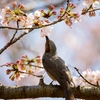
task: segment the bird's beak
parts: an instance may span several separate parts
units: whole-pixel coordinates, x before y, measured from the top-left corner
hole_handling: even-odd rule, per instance
[[[45,47],[45,52],[50,52],[50,48],[49,41],[50,43],[48,36],[45,36],[46,40]]]
[[[46,41],[49,41],[49,39],[47,35],[46,37]]]

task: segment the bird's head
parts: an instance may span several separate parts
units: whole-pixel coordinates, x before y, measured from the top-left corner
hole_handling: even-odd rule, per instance
[[[51,40],[47,37],[49,36],[44,37],[46,38],[45,49],[45,53],[49,53],[53,55],[55,55],[57,50],[56,47],[55,43]]]

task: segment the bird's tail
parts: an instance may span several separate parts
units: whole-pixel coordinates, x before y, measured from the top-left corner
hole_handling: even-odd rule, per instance
[[[66,99],[64,100],[74,100],[74,96],[71,89],[70,85],[67,81],[65,85],[64,83],[65,87],[64,85],[63,88],[65,96]]]

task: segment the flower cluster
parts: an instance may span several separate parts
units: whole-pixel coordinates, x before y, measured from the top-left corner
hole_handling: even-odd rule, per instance
[[[21,22],[19,21],[23,21],[27,18],[25,13],[22,11],[24,8],[24,6],[20,4],[16,5],[18,4],[15,2],[13,3],[14,9],[15,10],[11,10],[7,5],[4,10],[3,8],[2,11],[0,19],[1,18],[2,19],[1,24],[5,26],[8,26],[11,21],[16,21],[14,22],[18,21]]]
[[[28,28],[32,28],[32,26],[41,26],[47,24],[48,24],[51,22],[47,19],[50,17],[57,14],[55,13],[57,12],[53,11],[54,7],[53,5],[50,6],[48,10],[48,12],[43,11],[45,10],[40,10],[36,11],[33,13],[25,14],[27,13],[23,12],[24,6],[22,4],[18,4],[15,2],[13,3],[13,8],[14,8],[13,10],[11,9],[7,6],[3,9],[2,8],[2,12],[0,16],[1,22],[2,25],[5,26],[10,26],[11,21],[12,22],[15,22],[16,24],[16,22],[20,25],[18,25],[19,27]],[[43,34],[48,35],[49,33],[47,34],[46,29],[46,28],[46,27],[42,29],[42,32]],[[52,26],[48,26],[50,27],[48,28],[47,29],[51,29],[49,30],[51,31],[47,30],[49,31],[47,32],[51,32]],[[28,32],[28,30],[25,30],[23,31]],[[45,36],[43,35],[42,35],[40,36]],[[43,33],[44,32],[46,33]]]
[[[71,27],[73,23],[72,23],[72,17],[75,20],[75,22],[79,22],[80,21],[80,15],[77,12],[72,12],[72,10],[76,8],[76,5],[71,2],[69,2],[67,11],[63,8],[60,9],[60,16],[59,16],[59,19],[62,15],[65,20],[65,22],[66,24]],[[64,15],[65,14],[65,15]],[[64,15],[64,16],[63,15]]]
[[[83,0],[83,4],[85,7],[84,9],[83,7],[82,14],[86,14],[88,12],[90,17],[95,16],[96,15],[95,10],[99,5],[100,8],[100,0]]]
[[[23,55],[21,59],[16,61],[15,63],[11,63],[9,62],[6,64],[5,64],[9,69],[6,70],[6,74],[8,75],[11,74],[9,78],[12,80],[16,79],[19,80],[21,78],[26,76],[27,75],[34,75],[36,70],[40,71],[42,70],[38,67],[40,66],[42,67],[41,63],[42,64],[41,60],[41,56],[38,56],[32,59],[30,59],[26,56],[28,55]]]
[[[47,18],[51,17],[52,15],[56,15],[56,11],[53,11],[54,7],[55,6],[51,5],[50,4],[49,9],[46,13],[44,10],[41,10],[42,17]]]
[[[17,22],[17,24],[19,24],[17,27],[30,28],[33,26],[41,26],[39,27],[43,26],[43,28],[41,30],[41,37],[43,37],[50,34],[52,29],[52,28],[51,24],[50,26],[46,26],[46,24],[50,24],[52,22],[47,18],[49,18],[54,15],[56,15],[56,11],[54,11],[54,6],[52,5],[50,5],[48,11],[44,11],[43,9],[33,12],[35,13],[25,14],[27,13],[23,12],[24,6],[22,4],[18,4],[15,2],[13,3],[13,7],[14,9],[13,10],[11,9],[7,6],[3,9],[2,8],[2,13],[0,17],[1,21],[1,24],[4,26],[10,26],[9,24],[12,22]],[[65,19],[65,23],[69,26],[71,27],[72,25],[72,18],[76,19],[74,20],[76,21],[80,21],[80,17],[78,13],[74,12],[71,11],[75,8],[77,7],[72,3],[70,1],[68,4],[67,11],[63,8],[60,9],[60,16],[57,18],[61,18],[62,15],[64,19]],[[28,32],[28,30],[23,30],[26,32]],[[65,14],[65,16],[63,16],[64,12]]]
[[[90,7],[92,4],[93,8],[97,7],[95,6],[100,4],[100,0],[83,0],[83,5],[87,7]]]
[[[87,71],[83,71],[81,75],[89,82],[96,85],[99,84],[100,84],[100,71],[99,70],[93,71],[92,71],[88,69]],[[75,84],[75,86],[90,86],[90,84],[85,81],[82,77],[79,77],[73,76],[73,80]]]
[[[54,15],[56,15],[56,11],[53,11],[54,7],[53,5],[50,5],[49,9],[46,13],[43,9],[35,12],[35,15],[37,15],[34,20],[34,24],[37,26],[42,26],[43,25],[50,24],[50,20],[48,18]],[[44,36],[50,35],[51,32],[53,28],[52,26],[44,26],[46,27],[42,27],[41,32],[41,37],[46,37]],[[44,19],[45,17],[45,20],[41,20],[43,16]],[[38,16],[38,17],[37,18],[37,16]]]

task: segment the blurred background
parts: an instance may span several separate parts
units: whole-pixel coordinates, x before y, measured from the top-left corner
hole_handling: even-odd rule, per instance
[[[88,14],[81,16],[81,22],[75,23],[73,22],[72,28],[71,28],[64,23],[66,22],[61,22],[54,25],[52,26],[54,27],[50,36],[50,40],[51,38],[55,43],[57,47],[58,55],[65,60],[65,61],[68,65],[70,70],[71,70],[72,75],[79,76],[74,68],[75,67],[77,67],[81,72],[88,69],[95,70],[100,70],[100,43],[100,30],[99,25],[100,27],[100,20],[99,22],[100,17],[99,15],[99,11],[96,11],[96,16],[94,17],[89,17]],[[8,62],[15,62],[16,60],[21,58],[21,56],[25,54],[32,58],[38,55],[43,55],[44,51],[45,42],[45,38],[41,38],[40,33],[40,29],[36,29],[38,30],[35,30],[26,35],[17,42],[11,46],[0,55],[0,65],[4,64]],[[12,7],[12,3],[15,1],[17,1],[17,2],[25,5],[25,7],[24,11],[27,13],[33,12],[33,14],[36,10],[41,9],[41,8],[46,10],[50,4],[55,5],[55,9],[58,13],[60,9],[60,7],[66,7],[66,0],[1,0],[0,3],[0,12],[5,6],[9,5],[8,6]],[[38,78],[32,76],[28,77],[25,78],[20,81],[12,81],[8,78],[10,77],[6,75],[6,67],[1,67],[0,70],[0,83],[3,83],[1,84],[10,86],[15,85],[34,85],[38,84],[39,80]],[[14,32],[13,30],[0,29],[0,49],[4,47],[6,44],[11,38]],[[81,0],[70,0],[73,2],[77,5],[77,8],[74,10],[80,13],[83,7],[82,2]],[[45,78],[44,80],[48,85],[51,81],[51,80],[46,73]],[[37,100],[44,100],[44,98],[40,98]],[[54,20],[56,18],[51,18],[51,20]],[[49,100],[48,98],[45,98],[45,100]],[[61,98],[60,98],[59,100],[65,100]],[[51,98],[50,100],[54,100],[54,97],[53,99]]]

